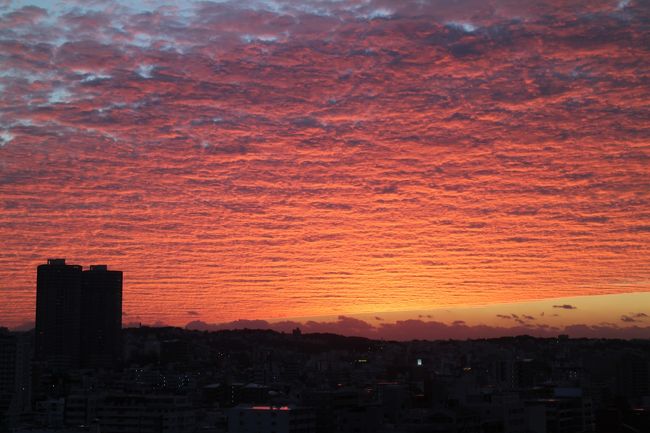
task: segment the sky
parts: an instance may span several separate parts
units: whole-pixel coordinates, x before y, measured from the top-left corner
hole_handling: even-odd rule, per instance
[[[461,327],[486,327],[501,333],[533,328],[548,333],[574,326],[598,336],[624,328],[650,336],[650,264],[650,7],[646,1],[373,0],[169,2],[149,1],[0,1],[0,296],[0,324],[15,327],[34,320],[36,266],[55,256],[83,266],[102,263],[124,272],[124,322],[217,327],[260,320],[268,324],[314,323],[362,333],[397,335],[388,325],[417,325],[423,334],[475,335]]]

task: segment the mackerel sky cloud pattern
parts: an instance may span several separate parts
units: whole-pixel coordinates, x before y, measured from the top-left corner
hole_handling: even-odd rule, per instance
[[[0,10],[0,316],[7,325],[33,318],[35,267],[49,257],[61,256],[80,264],[106,263],[125,272],[125,307],[129,321],[187,323],[195,313],[208,322],[405,310],[582,295],[650,291],[650,3],[639,1],[336,1],[143,2],[136,8],[126,2],[1,2]]]

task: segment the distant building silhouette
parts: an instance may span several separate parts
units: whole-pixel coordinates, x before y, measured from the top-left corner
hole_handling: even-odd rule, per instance
[[[32,337],[30,332],[10,332],[5,328],[0,328],[0,432],[4,427],[12,428],[16,426],[20,415],[30,409],[31,397],[31,375],[30,364],[32,352]]]
[[[82,272],[81,310],[81,366],[88,368],[110,368],[115,365],[121,357],[122,287],[123,275],[121,271],[108,270],[107,265],[95,265]]]
[[[197,431],[196,426],[195,412],[188,397],[180,395],[158,395],[128,394],[120,392],[101,392],[103,393],[69,395],[65,402],[65,424],[72,426],[96,424],[97,431],[104,433],[193,433]]]
[[[81,305],[82,267],[78,265],[67,265],[64,259],[49,259],[47,264],[39,265],[37,269],[37,289],[36,304],[35,339],[36,359],[45,363],[49,368],[58,369],[75,368],[79,366],[80,356],[81,327],[80,319]]]

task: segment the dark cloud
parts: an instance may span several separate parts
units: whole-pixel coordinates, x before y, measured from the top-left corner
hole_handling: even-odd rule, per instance
[[[553,308],[570,310],[577,309],[577,307],[569,304],[563,304],[561,305],[553,305]]]
[[[633,233],[641,233],[650,232],[650,225],[643,225],[639,226],[633,226],[628,228],[627,230]]]
[[[26,26],[33,26],[40,20],[48,16],[47,10],[36,6],[26,6],[6,14],[0,19],[0,29],[13,29]]]
[[[526,324],[526,321],[536,320],[533,316],[529,315],[519,315],[512,313],[514,314],[507,315],[501,314],[497,314],[496,317],[501,319],[512,320],[520,324]]]
[[[191,329],[215,331],[230,329],[270,329],[280,332],[289,332],[299,326],[304,334],[328,332],[351,336],[359,336],[403,341],[417,339],[426,339],[430,340],[451,339],[497,338],[504,336],[531,335],[539,337],[553,337],[564,333],[576,338],[643,338],[647,337],[650,327],[633,327],[621,328],[611,324],[606,324],[592,326],[581,324],[570,325],[563,328],[553,327],[546,324],[528,325],[521,321],[518,326],[510,327],[498,327],[483,325],[470,326],[461,320],[448,324],[433,321],[411,320],[404,320],[393,323],[383,322],[377,326],[373,326],[366,322],[352,318],[341,316],[335,322],[320,322],[310,321],[305,323],[293,321],[286,321],[274,323],[258,320],[241,320],[219,324],[209,324],[202,321],[194,321],[187,324],[186,328]]]
[[[324,322],[308,321],[303,323],[294,321],[284,321],[272,323],[262,320],[238,320],[231,322],[216,324],[209,324],[202,321],[194,321],[187,324],[186,328],[190,329],[213,330],[211,331],[230,329],[272,329],[281,332],[289,332],[299,326],[304,333],[334,333],[344,335],[369,335],[373,333],[376,328],[364,321],[346,316],[339,316],[337,320],[332,322]]]
[[[538,239],[535,238],[523,237],[508,237],[510,238],[505,238],[504,241],[509,242],[523,243],[530,242],[534,242]]]
[[[200,314],[200,313],[196,311],[190,310],[191,311],[187,311],[187,315],[192,316],[199,316]]]
[[[649,316],[645,313],[632,313],[628,315],[621,315],[620,319],[621,321],[629,323],[640,322],[644,321]]]
[[[584,223],[606,223],[610,221],[610,218],[605,216],[584,216],[582,217],[576,217],[576,221],[578,221]]]

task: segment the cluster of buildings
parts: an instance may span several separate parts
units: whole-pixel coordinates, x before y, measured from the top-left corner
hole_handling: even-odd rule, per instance
[[[44,398],[56,390],[50,379],[63,377],[69,373],[83,369],[88,370],[113,369],[120,365],[122,353],[122,287],[123,275],[121,271],[108,270],[107,265],[93,265],[85,270],[79,265],[66,264],[65,259],[49,259],[47,264],[38,265],[37,272],[36,315],[35,328],[32,332],[12,333],[0,329],[0,432],[22,424],[21,419],[35,408],[43,406]]]
[[[204,433],[461,433],[617,433],[650,431],[650,340],[611,340],[519,337],[484,340],[390,342],[327,334],[303,334],[297,329],[291,334],[257,330],[207,332],[170,328],[119,328],[114,321],[121,316],[121,273],[97,265],[86,271],[56,259],[38,268],[36,330],[28,332],[0,331],[0,432]]]

